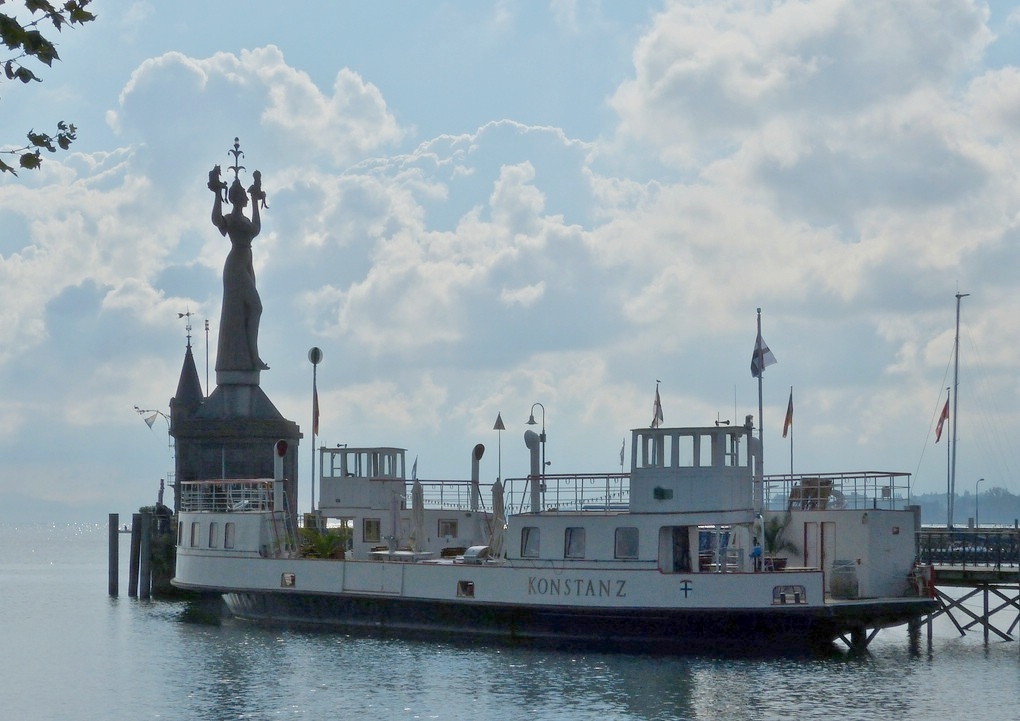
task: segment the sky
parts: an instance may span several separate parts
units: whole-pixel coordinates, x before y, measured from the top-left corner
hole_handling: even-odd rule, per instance
[[[758,416],[758,384],[749,371],[759,307],[763,337],[779,361],[763,374],[765,473],[805,472],[896,471],[912,474],[913,493],[946,493],[949,430],[935,443],[935,426],[952,379],[957,296],[961,293],[956,486],[959,494],[998,487],[1020,494],[1020,454],[1006,431],[1020,426],[1020,237],[1020,2],[873,0],[583,2],[579,0],[303,3],[94,0],[96,22],[58,34],[59,63],[35,69],[42,83],[0,83],[0,147],[14,147],[29,129],[51,130],[59,119],[75,123],[79,135],[69,152],[45,156],[41,170],[0,177],[0,520],[99,519],[152,503],[173,462],[162,417],[149,427],[134,407],[168,412],[183,362],[190,311],[191,341],[204,386],[215,352],[227,242],[212,225],[208,170],[228,165],[235,136],[244,152],[242,183],[258,168],[269,201],[253,249],[261,301],[261,387],[284,416],[302,426],[300,508],[310,506],[312,346],[323,349],[317,374],[321,443],[405,447],[423,479],[467,479],[473,445],[483,442],[482,481],[527,475],[526,424],[532,409],[546,428],[549,473],[618,471],[621,443],[630,453],[630,430],[650,425],[657,383],[666,426],[700,426]],[[781,434],[792,388],[795,412],[791,435]]]

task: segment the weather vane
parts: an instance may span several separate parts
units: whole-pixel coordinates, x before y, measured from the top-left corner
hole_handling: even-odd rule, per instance
[[[192,329],[191,320],[191,316],[195,314],[191,312],[189,307],[185,313],[178,312],[178,319],[187,318],[186,322],[187,342],[189,348],[191,344],[191,333]]]

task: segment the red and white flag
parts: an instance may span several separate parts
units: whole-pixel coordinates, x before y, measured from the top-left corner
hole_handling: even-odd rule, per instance
[[[653,417],[650,428],[657,428],[663,423],[663,412],[657,383],[655,394],[655,399],[653,409]]]
[[[949,400],[948,397],[938,421],[936,429],[936,443],[939,442],[942,432],[944,424],[949,417]]]

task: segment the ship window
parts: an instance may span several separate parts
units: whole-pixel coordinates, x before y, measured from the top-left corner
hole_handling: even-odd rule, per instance
[[[474,598],[474,581],[459,580],[457,587],[457,596],[461,597]]]
[[[218,533],[219,531],[217,522],[211,522],[209,526],[209,537],[208,544],[210,548],[216,548],[218,545]]]
[[[582,527],[567,527],[565,534],[565,539],[564,556],[567,558],[584,558],[585,554],[585,529]]]
[[[235,542],[235,532],[236,526],[235,522],[226,522],[224,530],[224,549],[230,549],[234,548]]]
[[[642,453],[642,465],[645,467],[663,467],[668,465],[670,461],[669,444],[671,437],[667,436],[660,432],[655,432],[642,437],[643,442]]]
[[[535,527],[522,527],[521,544],[521,557],[539,557],[539,547],[540,535],[539,528]]]
[[[381,540],[381,521],[377,518],[365,518],[363,521],[363,541],[377,543]]]
[[[692,435],[682,435],[677,438],[678,452],[678,465],[681,467],[694,467],[695,439]]]
[[[634,527],[621,527],[616,529],[615,534],[615,557],[619,559],[629,559],[638,558],[638,540],[639,538],[638,529]]]
[[[177,537],[178,535],[177,542],[178,546],[183,546],[183,530],[184,526],[182,523],[178,523],[177,530]]]
[[[199,522],[192,522],[191,526],[190,547],[196,547],[199,545],[200,531],[200,526]]]
[[[458,534],[458,525],[456,519],[440,519],[438,522],[438,536],[443,537],[456,537]]]

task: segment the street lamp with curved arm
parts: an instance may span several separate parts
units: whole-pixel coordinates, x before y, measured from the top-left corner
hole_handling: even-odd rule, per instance
[[[143,409],[136,405],[134,407],[135,412],[144,417],[143,419],[150,429],[151,429],[157,417],[161,417],[167,422],[168,436],[168,447],[171,457],[171,463],[173,460],[173,438],[171,432],[171,421],[169,416],[165,413],[157,409]],[[175,485],[173,479],[173,472],[167,473],[167,481],[171,486]]]
[[[541,457],[542,464],[541,475],[544,478],[547,463],[545,459],[546,432],[545,429],[545,409],[543,403],[537,402],[532,404],[529,420],[525,423],[528,425],[536,425],[536,421],[534,415],[534,408],[537,406],[541,408],[542,414],[541,431],[539,437],[542,452]]]
[[[975,528],[980,528],[979,515],[979,490],[978,492],[979,485],[986,479],[982,478],[976,481],[975,486]]]

